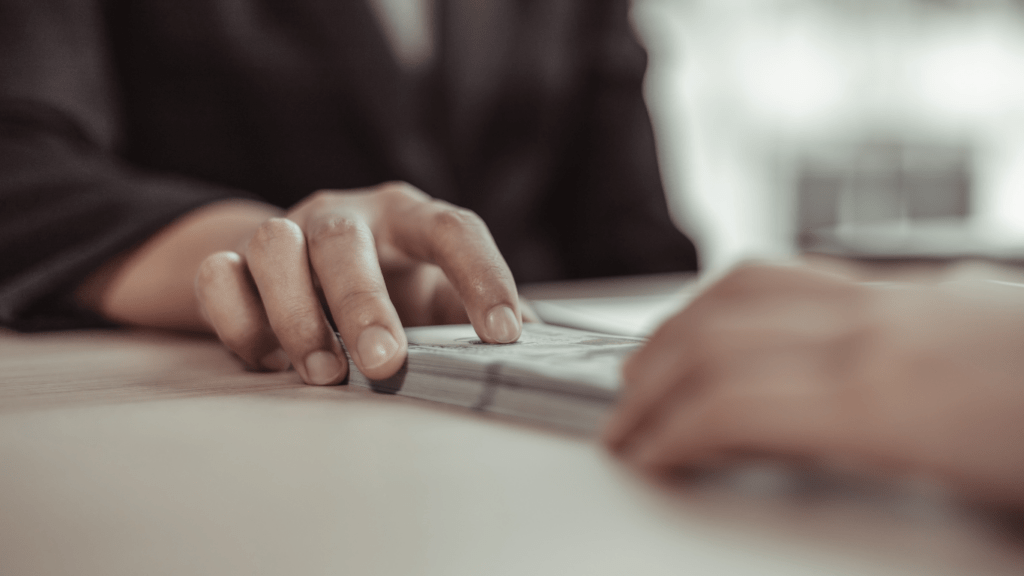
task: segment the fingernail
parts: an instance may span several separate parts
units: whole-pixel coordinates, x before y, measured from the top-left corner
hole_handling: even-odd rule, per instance
[[[515,314],[510,307],[503,305],[498,305],[491,309],[486,318],[486,329],[491,338],[500,343],[510,343],[517,340],[521,331],[521,325]]]
[[[290,365],[290,360],[284,350],[279,348],[263,357],[260,362],[263,367],[272,371],[285,371]]]
[[[378,367],[392,358],[398,351],[399,345],[393,335],[384,327],[375,325],[367,328],[360,334],[357,345],[360,360],[363,368],[370,369]]]
[[[337,381],[344,369],[336,355],[327,351],[316,351],[307,356],[305,363],[306,369],[310,384],[321,385],[326,385]]]

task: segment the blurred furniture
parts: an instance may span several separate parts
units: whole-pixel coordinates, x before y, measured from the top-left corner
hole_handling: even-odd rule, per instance
[[[662,166],[677,215],[698,242],[704,268],[723,269],[746,257],[788,255],[810,251],[872,259],[981,257],[1018,262],[1024,260],[1024,129],[1024,77],[1018,73],[1024,61],[1024,3],[1007,0],[944,2],[932,0],[833,2],[816,0],[634,0],[634,20],[652,59],[645,90],[656,127]]]

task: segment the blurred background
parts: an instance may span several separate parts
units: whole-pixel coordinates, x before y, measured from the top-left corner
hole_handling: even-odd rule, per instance
[[[719,270],[747,257],[771,257],[816,252],[872,259],[945,259],[969,256],[1024,261],[1024,51],[1024,3],[1019,0],[634,0],[632,18],[651,56],[645,89],[659,142],[663,172],[675,217],[697,240],[706,269]]]

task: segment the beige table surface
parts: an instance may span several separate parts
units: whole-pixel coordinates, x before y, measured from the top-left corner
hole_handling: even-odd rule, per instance
[[[1019,542],[969,508],[831,494],[789,498],[720,486],[664,487],[638,476],[607,455],[592,439],[349,387],[304,387],[293,372],[275,375],[247,373],[213,340],[126,330],[31,334],[0,331],[0,575],[269,574],[495,575],[508,574],[1024,574],[1024,553]]]

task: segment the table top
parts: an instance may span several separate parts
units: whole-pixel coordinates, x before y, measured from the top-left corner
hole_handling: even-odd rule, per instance
[[[863,495],[856,490],[826,489],[789,497],[764,492],[764,470],[751,469],[729,481],[667,486],[639,476],[607,454],[593,439],[438,405],[346,387],[304,387],[295,373],[265,374],[247,372],[213,339],[127,329],[30,334],[0,331],[0,575],[243,574],[788,574],[1024,574],[1022,541],[999,530],[999,525],[967,507]]]

